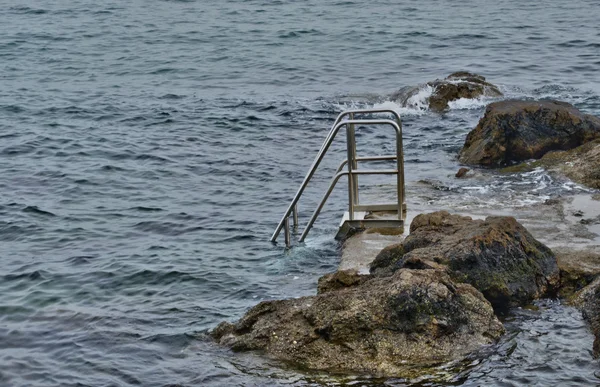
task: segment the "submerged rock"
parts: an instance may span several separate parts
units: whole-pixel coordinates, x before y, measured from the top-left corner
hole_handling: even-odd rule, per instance
[[[485,345],[493,343],[504,331],[502,324],[498,321],[489,302],[471,285],[454,283],[446,273],[438,270],[419,270],[401,269],[389,277],[377,278],[366,276],[367,280],[357,280],[356,274],[342,275],[344,284],[349,277],[351,285],[327,290],[316,296],[287,300],[262,302],[253,308],[235,324],[225,322],[216,327],[211,334],[217,342],[238,351],[257,350],[272,358],[282,360],[303,368],[341,372],[364,373],[380,376],[400,376],[415,373],[415,366],[423,367],[461,358]],[[322,283],[333,282],[331,276]]]
[[[448,103],[462,98],[469,99],[474,99],[482,96],[497,97],[503,95],[496,86],[487,82],[483,76],[466,72],[456,72],[441,80],[437,80],[429,82],[424,86],[404,88],[392,96],[392,99],[397,101],[404,106],[408,106],[420,102],[415,100],[424,89],[426,87],[431,89],[431,94],[427,99],[426,103],[430,110],[438,112],[442,112],[448,108]]]
[[[468,135],[459,156],[460,161],[467,164],[476,164],[493,167],[506,165],[515,162],[540,158],[549,151],[558,150],[568,150],[579,146],[600,136],[600,118],[582,113],[572,105],[564,102],[554,101],[520,101],[511,100],[493,103],[488,105],[485,114],[476,127]]]
[[[547,295],[555,290],[559,282],[559,271],[556,258],[550,249],[538,241],[519,223],[512,217],[489,217],[485,220],[477,220],[441,211],[415,217],[410,227],[410,234],[401,244],[390,247],[381,252],[371,265],[371,273],[379,276],[392,273],[403,268],[435,268],[447,271],[453,279],[470,284],[482,292],[498,312],[513,306],[528,304],[533,300]]]
[[[459,169],[455,175],[456,178],[463,178],[467,177],[467,173],[471,170],[468,168],[463,167]]]

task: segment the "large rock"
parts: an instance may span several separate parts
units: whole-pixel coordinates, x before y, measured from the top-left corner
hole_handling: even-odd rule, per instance
[[[554,292],[559,282],[559,271],[556,258],[550,249],[538,241],[520,224],[512,217],[489,217],[485,220],[474,220],[469,217],[452,215],[445,211],[440,211],[416,216],[410,226],[410,234],[401,244],[385,248],[371,264],[371,274],[384,276],[402,268],[446,270],[454,280],[471,284],[483,293],[497,311],[503,312],[512,306],[523,305]]]
[[[429,82],[425,85],[414,87],[409,87],[401,89],[390,98],[405,106],[420,102],[415,100],[415,98],[419,99],[419,94],[422,93],[425,87],[431,88],[432,91],[426,102],[430,110],[438,112],[442,112],[448,108],[448,103],[462,98],[469,99],[474,99],[482,96],[497,97],[503,95],[496,86],[487,82],[483,76],[478,75],[467,72],[456,72],[441,80],[437,80]]]
[[[531,159],[538,159],[548,152],[555,150],[567,150],[577,147],[590,140],[600,137],[600,119],[596,117],[582,113],[569,103],[555,101],[521,101],[509,100],[489,104],[484,116],[479,122],[475,129],[469,133],[459,156],[460,161],[467,164],[476,164],[493,167],[507,165],[511,163]]]
[[[365,373],[381,376],[400,376],[418,372],[427,372],[422,367],[460,358],[482,346],[493,343],[503,332],[503,327],[494,314],[492,307],[478,291],[468,284],[456,284],[442,271],[401,269],[390,277],[380,278],[365,276],[366,280],[356,278],[357,274],[350,272],[336,278],[330,276],[320,283],[335,283],[335,286],[320,286],[324,292],[316,296],[285,300],[261,302],[236,323],[221,323],[210,334],[219,343],[238,351],[257,350],[270,357],[288,362],[303,368],[340,372]]]

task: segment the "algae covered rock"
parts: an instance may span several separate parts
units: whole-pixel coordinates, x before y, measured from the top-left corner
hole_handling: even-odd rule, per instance
[[[378,275],[389,274],[406,267],[415,268],[440,268],[448,272],[453,279],[470,284],[482,292],[497,310],[505,310],[511,306],[524,305],[535,299],[553,293],[559,282],[559,271],[555,255],[550,249],[538,241],[520,224],[512,217],[489,217],[484,220],[474,220],[469,217],[452,215],[445,211],[418,215],[410,225],[410,234],[404,242],[380,253],[371,266],[371,273]]]
[[[468,135],[459,156],[460,162],[467,164],[476,164],[493,167],[502,166],[512,163],[532,159],[538,159],[548,152],[556,150],[568,150],[579,146],[589,141],[600,137],[600,119],[581,112],[572,105],[564,102],[554,101],[522,101],[508,100],[490,104],[476,127]]]
[[[357,270],[353,269],[348,270],[341,270],[327,274],[318,279],[317,293],[320,294],[344,288],[357,286],[369,279],[371,277],[367,275],[360,275]]]
[[[380,376],[399,376],[415,372],[415,366],[423,367],[461,358],[469,353],[494,342],[504,331],[502,324],[498,321],[489,302],[471,285],[454,283],[447,274],[438,270],[419,270],[401,269],[389,277],[370,278],[356,285],[327,291],[316,296],[278,301],[268,301],[258,304],[236,323],[221,323],[210,334],[219,343],[238,351],[254,350],[302,368],[340,372],[363,373]]]
[[[400,90],[391,97],[393,100],[397,101],[404,106],[409,106],[415,98],[419,96],[424,87],[429,87],[432,91],[426,102],[431,111],[441,112],[449,108],[448,103],[462,98],[469,99],[474,99],[482,96],[497,97],[503,95],[495,85],[488,83],[484,77],[479,75],[462,71],[464,72],[455,72],[444,79],[431,81],[424,85],[416,87],[407,87]]]

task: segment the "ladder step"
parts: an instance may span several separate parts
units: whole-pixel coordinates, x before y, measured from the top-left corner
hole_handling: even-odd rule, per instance
[[[392,218],[368,217],[372,214],[369,212],[360,211],[354,213],[354,219],[349,221],[349,213],[345,212],[343,217],[337,234],[335,239],[344,239],[352,232],[358,230],[362,230],[375,228],[382,229],[395,229],[399,235],[404,232],[404,220],[401,220],[395,217]]]
[[[372,211],[398,211],[398,203],[379,203],[377,204],[365,204],[363,205],[359,204],[354,206],[354,210],[357,211],[371,212]],[[406,202],[403,205],[403,210],[406,211]]]

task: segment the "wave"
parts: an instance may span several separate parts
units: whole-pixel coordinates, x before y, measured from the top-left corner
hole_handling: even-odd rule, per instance
[[[454,101],[450,101],[448,104],[450,110],[462,110],[479,109],[484,107],[493,100],[489,97],[482,97],[473,99],[461,98]]]
[[[419,111],[429,110],[429,105],[428,101],[435,91],[435,88],[429,85],[424,85],[419,87],[418,91],[413,95],[408,98],[405,103],[405,107]]]

